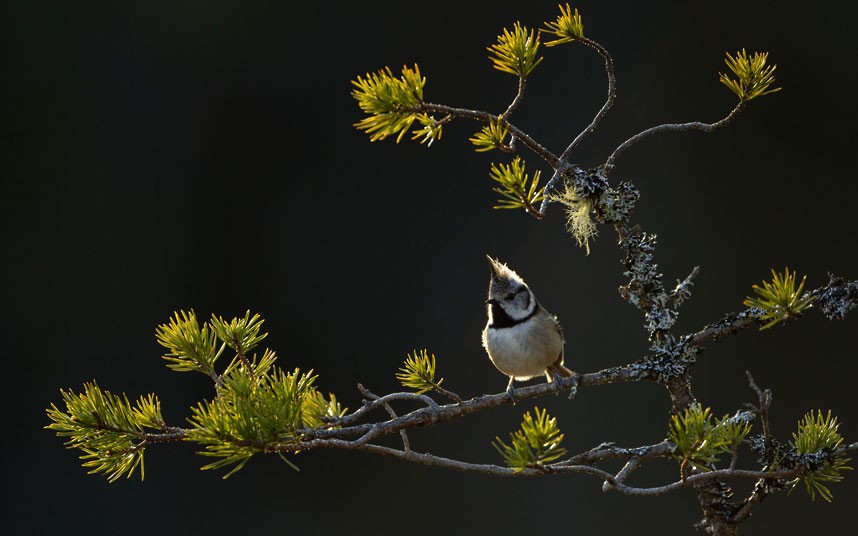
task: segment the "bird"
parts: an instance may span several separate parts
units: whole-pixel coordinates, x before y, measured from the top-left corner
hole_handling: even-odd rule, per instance
[[[507,392],[510,397],[514,397],[513,381],[525,381],[544,374],[548,382],[573,376],[573,371],[564,366],[564,335],[558,319],[539,304],[534,294],[520,276],[505,264],[487,255],[491,270],[488,297],[486,301],[488,320],[482,334],[482,343],[491,361],[498,370],[509,377]]]

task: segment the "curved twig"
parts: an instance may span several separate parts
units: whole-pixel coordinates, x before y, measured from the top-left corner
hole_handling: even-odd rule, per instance
[[[385,395],[367,402],[360,408],[350,414],[334,420],[329,421],[328,424],[333,424],[339,426],[345,426],[358,420],[365,414],[379,407],[388,402],[396,400],[414,400],[422,402],[428,407],[438,407],[437,402],[427,395],[403,392],[398,392]],[[364,389],[362,385],[358,384],[358,390]]]
[[[510,115],[517,107],[520,103],[523,98],[526,86],[526,78],[523,76],[519,76],[517,92],[513,100],[507,108],[505,112],[499,117],[503,120],[507,120]]]
[[[684,479],[660,486],[638,487],[625,484],[623,480],[637,466],[637,462],[627,466],[616,475],[591,465],[569,465],[562,463],[542,465],[520,469],[514,469],[493,464],[479,464],[462,461],[426,453],[400,450],[370,443],[349,441],[340,439],[317,440],[311,448],[338,448],[371,452],[425,465],[498,476],[517,477],[537,476],[552,473],[581,473],[593,475],[603,480],[610,489],[626,495],[643,496],[657,496],[705,483],[716,479],[737,478],[764,479],[792,479],[800,476],[806,469],[800,466],[789,469],[770,471],[760,471],[741,469],[721,469],[692,475]],[[832,452],[831,457],[858,451],[858,442]]]
[[[403,429],[399,431],[403,444],[404,451],[409,452],[411,451],[410,442],[406,430]],[[361,393],[373,400],[379,400],[381,397],[372,393],[361,384],[357,384]],[[382,403],[389,416],[394,419],[398,417],[397,413],[393,409],[391,405],[386,401]]]
[[[675,131],[698,130],[705,132],[711,132],[727,125],[744,109],[745,103],[741,100],[731,111],[729,114],[720,120],[713,123],[694,122],[680,123],[672,123],[655,126],[638,133],[625,141],[616,148],[606,161],[603,167],[605,174],[608,174],[614,166],[615,161],[628,147],[653,134],[670,131]]]
[[[608,80],[608,93],[607,100],[588,126],[584,130],[580,132],[559,157],[563,161],[567,161],[571,155],[572,151],[582,142],[584,138],[595,130],[601,120],[613,104],[616,97],[616,82],[612,58],[608,51],[600,44],[586,37],[576,38],[576,41],[595,50],[601,55],[605,62],[605,69]]]

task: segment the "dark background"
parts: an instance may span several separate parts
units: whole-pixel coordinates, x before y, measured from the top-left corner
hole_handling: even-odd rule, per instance
[[[534,28],[556,17],[556,3],[438,1],[430,3],[152,2],[53,6],[25,1],[6,8],[5,161],[3,176],[6,428],[4,524],[11,534],[227,534],[235,530],[332,534],[574,532],[578,534],[687,534],[700,512],[691,490],[653,499],[601,494],[599,481],[584,475],[509,480],[430,468],[360,453],[317,451],[292,458],[302,469],[296,473],[275,457],[258,456],[231,479],[197,469],[206,462],[189,443],[147,450],[145,477],[111,483],[89,475],[46,426],[45,407],[61,401],[59,388],[80,389],[86,380],[131,397],[156,392],[168,422],[183,426],[191,405],[212,393],[206,377],[168,371],[154,338],[155,327],[180,308],[230,317],[250,309],[263,315],[282,368],[315,369],[321,386],[353,409],[360,405],[357,381],[379,394],[398,390],[393,376],[408,352],[423,347],[436,354],[446,386],[464,396],[498,392],[507,384],[480,348],[488,270],[484,254],[497,255],[524,276],[545,306],[560,317],[567,334],[567,365],[584,372],[629,362],[647,351],[641,316],[615,293],[623,271],[612,231],[603,228],[588,257],[565,232],[558,206],[540,223],[520,212],[494,211],[488,167],[504,155],[474,153],[467,141],[478,125],[460,120],[445,130],[443,141],[428,149],[410,141],[371,143],[351,125],[361,119],[348,82],[368,71],[418,62],[427,79],[426,100],[500,112],[514,95],[515,79],[491,69],[484,48],[517,19]],[[574,157],[585,167],[601,163],[620,142],[646,127],[665,122],[720,119],[733,107],[736,98],[716,80],[726,50],[770,50],[781,92],[756,101],[728,128],[713,134],[669,133],[648,139],[624,153],[612,178],[634,180],[643,194],[633,220],[659,236],[658,260],[668,285],[700,265],[693,299],[683,309],[676,333],[688,332],[740,308],[752,285],[787,265],[807,275],[810,289],[827,283],[827,272],[858,278],[854,210],[855,87],[854,7],[847,2],[818,2],[799,11],[775,2],[587,2],[579,3],[587,34],[610,50],[616,62],[617,104]],[[732,337],[708,348],[694,370],[695,394],[719,416],[754,400],[743,373],[750,368],[760,385],[774,389],[772,424],[779,439],[788,440],[797,420],[810,409],[834,410],[849,441],[858,439],[858,410],[853,393],[858,313],[834,323],[815,312],[787,327]],[[546,49],[514,121],[557,153],[586,125],[605,99],[602,59],[582,46]],[[572,403],[561,397],[537,401],[557,417],[572,453],[610,440],[629,447],[663,439],[669,399],[657,386],[642,383],[583,390]],[[802,488],[768,499],[743,528],[746,534],[855,528],[858,478],[833,485],[834,504],[810,501]],[[489,442],[517,428],[528,402],[410,434],[414,448],[470,461],[501,462]],[[657,463],[635,475],[634,484],[655,485],[675,479],[675,467]],[[522,153],[534,170],[537,157]]]

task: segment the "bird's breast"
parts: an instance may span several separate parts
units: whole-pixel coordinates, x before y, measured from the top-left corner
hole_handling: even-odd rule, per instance
[[[557,332],[555,328],[547,323],[543,326],[536,322],[536,318],[510,327],[499,328],[488,325],[483,333],[483,344],[492,362],[502,373],[513,376],[517,379],[526,379],[543,374],[548,367],[558,359],[562,350],[562,338]]]

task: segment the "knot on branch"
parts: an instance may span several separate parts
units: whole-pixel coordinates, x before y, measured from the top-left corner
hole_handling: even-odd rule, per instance
[[[816,304],[827,318],[831,320],[836,319],[842,320],[848,312],[858,305],[858,281],[848,281],[841,277],[835,276],[829,273],[829,284],[825,287],[814,292],[817,300]]]
[[[624,223],[629,221],[630,216],[640,196],[640,192],[635,185],[629,182],[622,182],[615,188],[608,188],[602,192],[594,204],[593,210],[596,220],[601,223],[610,224]]]

